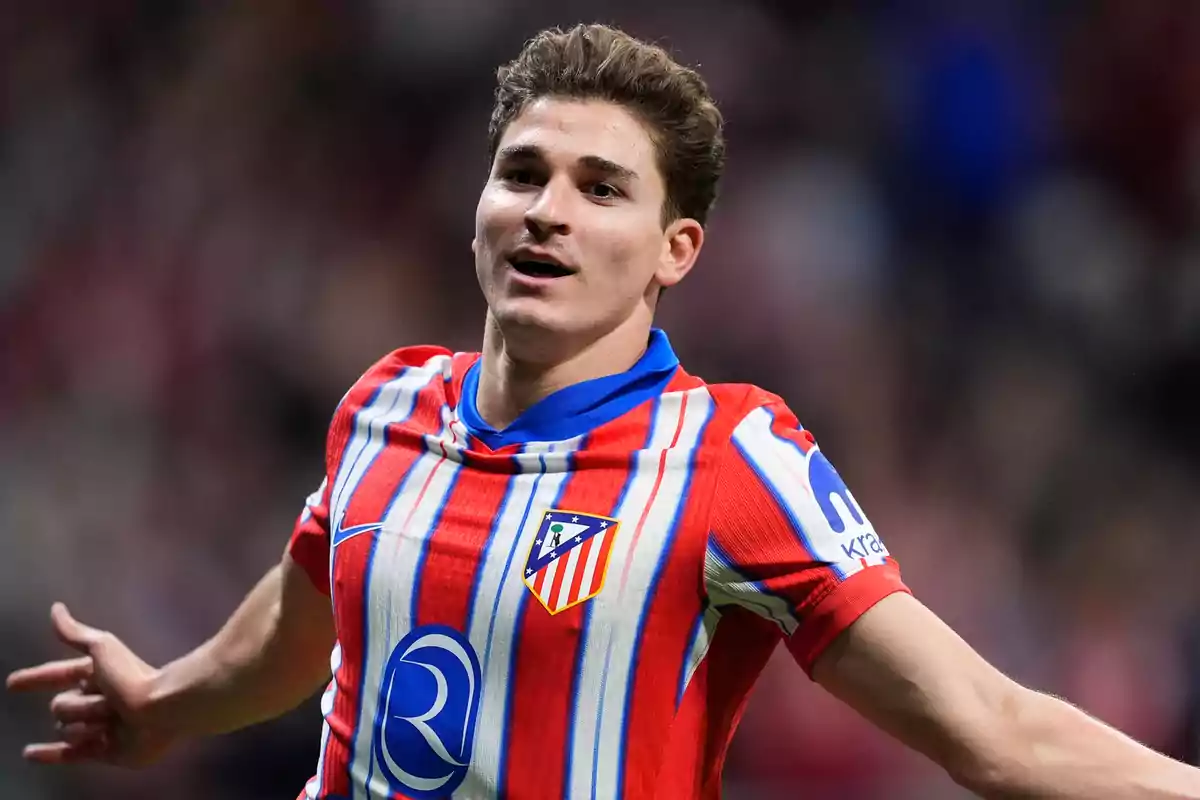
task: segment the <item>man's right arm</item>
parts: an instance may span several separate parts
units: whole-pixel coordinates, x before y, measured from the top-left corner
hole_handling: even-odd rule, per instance
[[[283,555],[282,561],[264,576],[216,635],[193,651],[162,668],[153,680],[146,702],[146,719],[151,725],[172,728],[187,736],[225,733],[281,715],[312,695],[330,676],[329,660],[335,636],[329,595],[320,592],[290,554]]]
[[[13,691],[48,690],[58,692],[49,706],[58,724],[58,740],[28,745],[25,758],[46,764],[95,759],[134,767],[153,762],[180,739],[227,732],[276,717],[311,695],[329,675],[329,655],[335,640],[330,601],[289,553],[261,579],[218,633],[200,647],[158,670],[145,663],[114,635],[76,621],[61,603],[52,608],[52,624],[58,637],[83,655],[13,672],[6,681]]]

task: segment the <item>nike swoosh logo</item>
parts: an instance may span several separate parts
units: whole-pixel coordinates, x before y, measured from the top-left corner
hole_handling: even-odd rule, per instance
[[[348,539],[361,534],[383,529],[383,522],[376,522],[344,528],[340,528],[334,531],[332,538],[332,546],[336,547]]]

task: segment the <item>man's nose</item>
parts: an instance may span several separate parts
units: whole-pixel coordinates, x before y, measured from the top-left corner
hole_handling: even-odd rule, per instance
[[[550,181],[542,187],[533,203],[525,213],[525,221],[528,229],[538,240],[543,240],[554,234],[564,235],[570,232],[568,216],[571,189],[561,181]]]

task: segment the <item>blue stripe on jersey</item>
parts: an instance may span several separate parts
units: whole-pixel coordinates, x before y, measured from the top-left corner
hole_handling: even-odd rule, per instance
[[[735,435],[731,440],[735,448],[771,495],[779,509],[785,514],[801,544],[815,562],[830,567],[839,580],[844,580],[848,574],[835,562],[821,560],[803,524],[795,514],[790,505],[785,499],[784,488],[777,485],[760,466],[749,449],[742,444]],[[788,441],[775,435],[772,429],[776,416],[768,410],[763,409],[770,419],[767,430],[775,441],[780,442]]]
[[[789,599],[770,590],[764,583],[745,574],[733,560],[710,535],[708,543],[708,550],[724,569],[742,579],[741,581],[750,585],[760,594],[777,599],[786,607],[794,625],[798,621],[798,616],[794,605]],[[788,621],[779,619],[769,604],[757,602],[748,597],[739,597],[740,604],[761,609],[764,617],[777,623],[786,634]]]
[[[679,674],[676,703],[676,711],[680,707],[686,686],[689,665],[691,654],[704,627],[704,620],[711,604],[708,596],[703,596],[701,608],[685,646]]]
[[[710,402],[705,416],[700,425],[679,497],[676,501],[676,508],[646,592],[646,596],[639,614],[637,633],[630,660],[629,676],[621,729],[620,756],[617,767],[617,785],[618,797],[623,796],[624,778],[626,762],[625,754],[628,743],[628,728],[632,701],[637,681],[636,665],[643,641],[650,607],[655,599],[658,585],[679,529],[682,514],[685,509],[704,435],[715,410],[715,402]],[[681,410],[681,423],[685,416],[686,405]]]
[[[520,642],[520,635],[526,610],[530,600],[531,592],[523,592],[519,601],[514,628],[513,643],[510,650],[509,677],[505,707],[505,718],[500,732],[499,763],[497,774],[497,787],[499,792],[503,797],[507,759],[508,731],[510,727],[513,704],[513,695],[516,682],[516,663]],[[577,449],[567,455],[566,477],[560,485],[559,489],[549,507],[557,508],[573,473],[578,452],[587,446],[587,438],[579,442]],[[530,498],[536,493],[536,483]],[[524,520],[518,530],[524,530]]]
[[[370,624],[369,620],[371,581],[374,560],[380,538],[378,530],[372,534],[372,539],[363,578],[362,641],[359,688],[355,714],[355,726],[351,740],[347,771],[353,794],[354,781],[353,770],[356,758],[357,743],[361,733],[360,724],[366,687],[361,685],[365,679],[369,652]],[[381,520],[386,520],[393,506],[406,487],[422,457],[418,455],[406,470],[381,516]],[[373,773],[374,759],[373,754],[368,763],[368,774],[364,785],[369,793],[370,781]],[[390,640],[390,630],[384,633]],[[386,447],[387,437],[385,432],[384,442]]]
[[[571,688],[571,698],[565,750],[564,791],[570,791],[572,773],[572,760],[576,722],[583,662],[584,644],[588,638],[594,605],[594,602],[585,603],[585,609],[579,635],[577,639],[575,665]],[[634,452],[630,457],[629,474],[622,490],[608,516],[615,517],[625,501],[637,475],[638,453]],[[651,426],[641,450],[647,449],[653,440],[654,428],[661,402],[661,395],[653,401],[650,412]],[[593,786],[595,781],[595,770],[593,770]]]

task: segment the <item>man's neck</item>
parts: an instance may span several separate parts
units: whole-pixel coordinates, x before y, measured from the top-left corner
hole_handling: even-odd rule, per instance
[[[499,327],[489,313],[484,338],[476,407],[481,417],[495,429],[501,430],[509,426],[523,412],[541,400],[560,390],[585,381],[628,371],[646,351],[650,328],[646,322],[631,319],[612,331],[586,344],[566,358],[540,363],[516,357]]]

